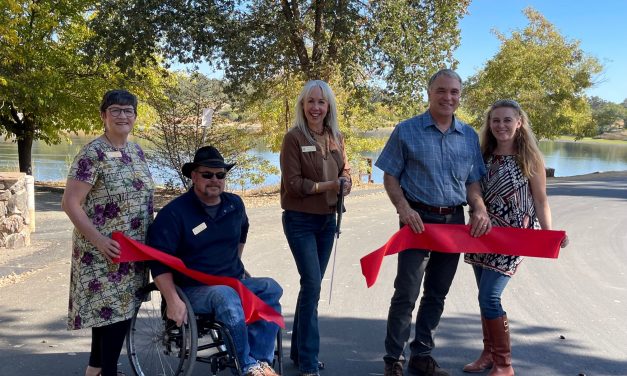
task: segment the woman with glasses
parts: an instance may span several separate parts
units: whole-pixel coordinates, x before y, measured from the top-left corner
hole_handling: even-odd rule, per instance
[[[100,117],[104,124],[104,133],[83,147],[77,155],[70,169],[62,202],[62,207],[74,225],[68,324],[70,330],[88,328],[92,330],[91,354],[85,376],[114,376],[118,374],[117,365],[123,342],[135,309],[140,304],[135,293],[147,283],[147,271],[142,262],[113,263],[112,259],[120,256],[120,245],[110,237],[113,231],[119,231],[136,240],[143,242],[153,218],[153,198],[154,184],[143,152],[139,145],[127,140],[136,121],[137,107],[137,98],[126,90],[111,90],[104,95],[100,108]]]
[[[486,165],[487,173],[481,180],[482,192],[492,226],[544,229],[548,230],[552,228],[551,215],[546,192],[546,177],[543,159],[530,125],[527,115],[514,100],[499,100],[492,105],[487,114],[485,123],[480,132],[482,154]],[[507,284],[516,271],[522,260],[521,256],[492,254],[465,254],[464,261],[472,265],[479,291],[479,303],[482,321],[484,349],[478,359],[462,368],[466,372],[481,372],[491,368],[489,376],[515,375],[511,362],[511,344],[507,316],[501,305],[501,296]],[[565,247],[569,241],[566,237],[561,246]]]
[[[294,126],[284,137],[280,154],[281,180],[281,205],[283,212],[283,228],[300,275],[300,287],[292,332],[290,357],[299,368],[301,376],[317,376],[322,364],[318,359],[320,341],[319,336],[317,310],[322,280],[331,254],[336,226],[335,212],[341,178],[345,181],[343,194],[348,195],[351,187],[350,168],[348,163],[343,139],[338,127],[337,110],[334,94],[326,82],[315,80],[306,83],[297,100]]]

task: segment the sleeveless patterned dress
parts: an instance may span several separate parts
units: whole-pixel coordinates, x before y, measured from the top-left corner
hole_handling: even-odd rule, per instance
[[[492,226],[541,229],[536,214],[530,184],[520,168],[515,155],[491,155],[486,162],[487,173],[481,180],[482,192]],[[506,275],[514,275],[523,258],[524,257],[498,254],[465,254],[464,261],[470,264],[493,270]]]

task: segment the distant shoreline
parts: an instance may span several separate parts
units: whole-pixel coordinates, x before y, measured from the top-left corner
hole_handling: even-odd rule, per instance
[[[241,196],[245,202],[246,206],[250,208],[274,205],[278,205],[279,201],[279,193],[278,186],[272,186],[243,192],[236,190],[229,190]],[[547,178],[547,183],[565,181],[594,181],[600,179],[610,179],[617,178],[627,180],[627,171],[609,171],[605,172],[598,172],[580,175],[561,177],[553,177]],[[157,188],[155,195],[155,208],[159,209],[171,200],[180,194],[179,193]],[[51,184],[44,182],[35,182],[35,192],[52,192],[62,195],[64,191],[64,184],[59,183]],[[353,191],[371,191],[384,192],[382,184],[371,183],[369,184],[363,183],[354,187]]]

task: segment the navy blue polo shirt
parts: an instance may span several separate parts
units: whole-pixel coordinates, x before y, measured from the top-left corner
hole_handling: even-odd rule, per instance
[[[222,201],[214,219],[208,215],[203,204],[194,192],[192,187],[189,191],[176,198],[159,211],[153,223],[149,228],[146,243],[152,247],[180,258],[188,268],[200,271],[211,275],[241,278],[244,273],[244,267],[238,255],[239,244],[246,242],[249,224],[242,199],[235,194],[223,192],[220,196]],[[156,261],[151,261],[150,266],[153,278],[166,272],[173,272],[176,285],[181,286],[203,285],[203,284],[180,274]]]

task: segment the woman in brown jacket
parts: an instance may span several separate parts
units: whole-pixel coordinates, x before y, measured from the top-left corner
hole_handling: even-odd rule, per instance
[[[345,180],[343,195],[348,195],[351,187],[350,169],[346,156],[343,139],[338,128],[336,101],[333,93],[327,83],[317,80],[306,83],[297,100],[294,126],[284,137],[280,156],[281,176],[281,206],[284,210],[283,215],[283,228],[300,275],[300,286],[293,326],[290,357],[299,368],[301,376],[317,376],[322,364],[318,360],[319,338],[317,310],[323,276],[331,254],[336,226],[335,210],[340,188],[340,178]]]

